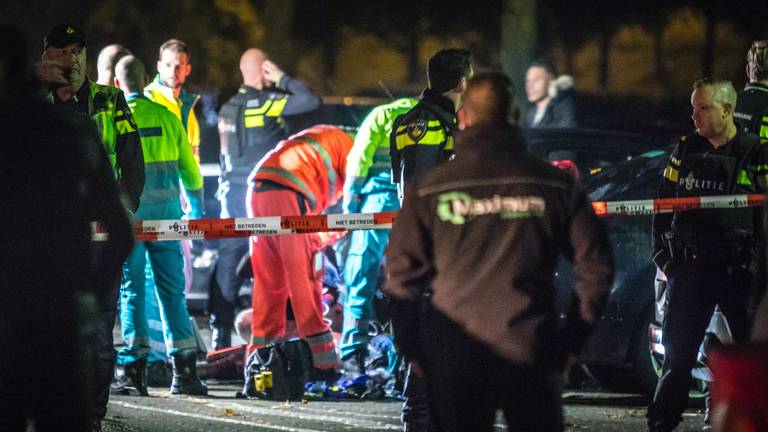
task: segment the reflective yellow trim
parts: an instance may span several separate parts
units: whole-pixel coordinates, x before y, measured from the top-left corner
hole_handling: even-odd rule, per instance
[[[752,185],[752,182],[749,177],[746,170],[739,170],[739,175],[737,180],[737,184],[742,185]]]
[[[135,132],[135,130],[127,120],[120,120],[116,122],[116,127],[118,135],[134,132]]]
[[[678,180],[679,175],[679,171],[671,166],[667,166],[664,170],[663,177],[673,182],[677,182]]]
[[[259,115],[255,116],[249,116],[245,117],[245,127],[248,128],[259,127],[263,127],[264,125],[264,116],[262,115]]]
[[[279,117],[282,112],[287,102],[287,98],[282,98],[284,99],[274,100],[269,110],[267,111],[266,116],[273,117]]]
[[[247,116],[254,115],[263,114],[270,108],[272,104],[272,100],[267,100],[263,105],[257,108],[252,108],[246,109],[244,113],[246,117]]]
[[[674,157],[671,157],[670,160],[673,164],[679,167],[681,164],[681,160]]]
[[[452,136],[449,136],[447,140],[447,141],[446,145],[444,149],[446,150],[450,150],[452,151],[454,147],[454,141]]]

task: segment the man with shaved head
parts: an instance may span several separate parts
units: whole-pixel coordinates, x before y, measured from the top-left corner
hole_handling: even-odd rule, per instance
[[[118,44],[111,44],[102,49],[99,53],[97,60],[97,69],[98,77],[96,82],[101,85],[110,86],[114,85],[115,73],[114,75],[115,66],[120,59],[132,53],[129,50],[123,46]]]
[[[136,243],[123,268],[124,277],[121,294],[121,314],[122,332],[126,345],[119,353],[118,360],[124,367],[125,373],[142,395],[147,395],[146,380],[146,363],[150,352],[148,323],[145,309],[146,281],[145,267],[148,258],[155,276],[156,293],[162,313],[166,348],[173,361],[173,380],[170,393],[179,394],[206,395],[208,390],[198,379],[195,370],[197,344],[190,323],[184,295],[184,275],[180,241],[146,241]],[[141,93],[145,85],[145,69],[139,59],[129,55],[119,61],[115,69],[115,86],[123,91],[136,120],[144,154],[146,183],[135,218],[141,220],[176,219],[182,217],[179,183],[183,184],[191,210],[189,216],[194,219],[202,217],[202,192],[203,180],[182,124],[179,119],[162,106],[151,101]]]
[[[221,171],[217,196],[221,203],[221,218],[247,217],[246,206],[247,178],[259,160],[281,140],[287,136],[282,116],[299,114],[317,109],[321,102],[320,98],[309,89],[305,83],[287,75],[269,59],[267,54],[256,48],[250,48],[243,53],[240,62],[243,83],[236,94],[223,105],[219,113],[218,125],[221,147]],[[219,242],[219,259],[217,263],[216,278],[218,288],[210,299],[211,322],[214,350],[230,346],[238,292],[243,280],[236,272],[240,260],[248,254],[248,238],[225,239]]]
[[[513,92],[509,80],[500,73],[482,73],[468,80],[459,116],[463,130],[456,136],[455,159],[419,176],[408,185],[402,209],[393,227],[386,259],[390,277],[385,290],[391,301],[395,339],[403,354],[411,360],[413,371],[425,377],[433,426],[440,431],[492,431],[497,409],[502,409],[507,423],[520,431],[563,431],[559,376],[585,340],[589,328],[598,319],[611,287],[613,263],[606,232],[573,177],[528,153],[518,127],[508,122]],[[561,253],[573,261],[576,294],[567,323],[561,325],[555,306],[554,272]],[[431,292],[429,308],[419,313],[424,291]]]

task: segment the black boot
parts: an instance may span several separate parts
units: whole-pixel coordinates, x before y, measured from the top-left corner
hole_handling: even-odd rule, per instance
[[[208,394],[208,389],[199,379],[196,372],[196,359],[194,353],[190,355],[180,355],[172,357],[173,365],[173,375],[171,389],[171,394],[184,394],[189,395],[204,396]]]
[[[155,387],[167,387],[171,385],[171,373],[167,363],[164,361],[155,361],[149,363],[147,367],[147,385]]]
[[[217,326],[212,329],[212,347],[213,351],[217,351],[221,349],[231,347],[231,335],[233,328],[230,326]]]
[[[123,368],[124,372],[124,375],[135,388],[141,396],[149,396],[147,385],[146,369],[147,365],[147,359],[145,358],[125,365]]]

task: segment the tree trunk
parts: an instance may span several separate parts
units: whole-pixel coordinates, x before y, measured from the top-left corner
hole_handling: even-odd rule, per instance
[[[604,29],[601,33],[599,51],[599,59],[598,82],[602,93],[607,93],[610,76],[610,48],[613,32],[611,29]]]
[[[524,80],[526,70],[532,59],[533,51],[537,42],[537,9],[535,0],[502,0],[502,9],[500,22],[501,26],[501,50],[500,57],[503,70],[510,77],[516,88],[516,96],[518,101],[525,101]]]

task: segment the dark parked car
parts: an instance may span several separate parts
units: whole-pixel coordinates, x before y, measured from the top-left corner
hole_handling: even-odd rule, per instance
[[[653,395],[660,371],[665,349],[661,343],[661,323],[663,319],[666,290],[666,279],[651,262],[651,215],[636,216],[610,216],[605,218],[616,261],[617,274],[606,309],[580,358],[602,385],[612,390],[639,391],[649,395]],[[619,201],[655,198],[662,171],[671,153],[668,149],[651,151],[609,168],[586,180],[585,185],[591,201]],[[700,352],[698,364],[693,372],[692,396],[700,396],[711,376],[705,362],[704,346],[716,339],[725,343],[731,339],[723,315],[717,311],[713,316]],[[568,266],[564,265],[560,280],[563,296],[571,295]]]

